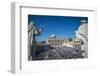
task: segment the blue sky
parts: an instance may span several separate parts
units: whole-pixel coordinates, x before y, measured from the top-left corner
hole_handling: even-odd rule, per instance
[[[80,21],[83,19],[88,20],[88,18],[86,17],[78,17],[64,16],[52,16],[48,15],[50,16],[44,15],[28,15],[28,26],[30,22],[33,21],[34,21],[36,26],[39,27],[41,24],[41,26],[45,26],[41,36],[38,36],[36,39],[40,41],[48,39],[52,34],[56,35],[56,37],[61,38],[75,38],[75,32],[78,28],[80,25]]]

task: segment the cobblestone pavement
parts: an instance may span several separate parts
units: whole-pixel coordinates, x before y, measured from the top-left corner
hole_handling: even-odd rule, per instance
[[[77,48],[65,47],[54,47],[53,49],[44,51],[37,54],[36,56],[36,60],[46,60],[59,59],[72,59],[83,58],[82,53],[80,49],[81,48]]]

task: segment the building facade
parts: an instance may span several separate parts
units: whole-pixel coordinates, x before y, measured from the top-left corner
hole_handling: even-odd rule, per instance
[[[81,45],[81,40],[77,38],[76,40],[76,38],[71,40],[64,38],[58,38],[54,35],[53,35],[49,38],[47,38],[49,39],[45,41],[50,44],[52,44],[50,45],[54,47],[55,46],[61,46],[74,47],[76,45]]]

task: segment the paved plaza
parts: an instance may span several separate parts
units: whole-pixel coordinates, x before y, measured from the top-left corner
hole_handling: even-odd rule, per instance
[[[36,60],[46,60],[59,59],[72,59],[83,58],[82,53],[82,51],[80,49],[82,48],[78,47],[74,48],[68,47],[54,47],[50,50],[48,50],[42,51],[36,54]]]

